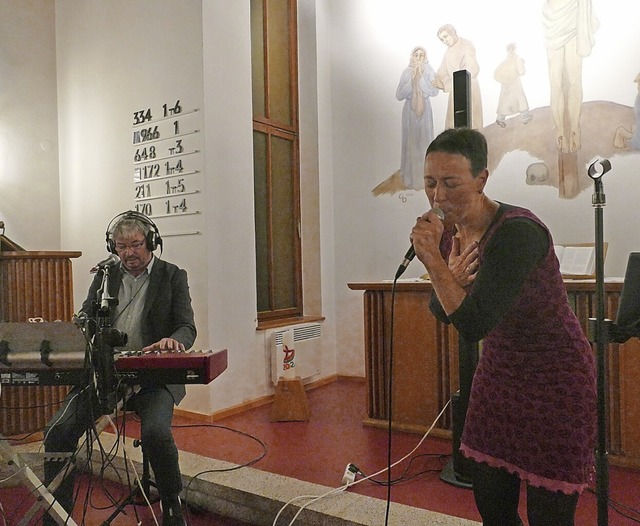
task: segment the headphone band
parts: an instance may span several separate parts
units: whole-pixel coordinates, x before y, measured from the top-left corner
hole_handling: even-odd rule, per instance
[[[138,221],[148,228],[145,236],[146,246],[152,253],[158,246],[162,249],[162,239],[158,228],[154,222],[146,215],[136,211],[130,210],[116,215],[108,224],[105,234],[107,249],[110,253],[116,253],[115,241],[113,238],[113,232],[117,226],[123,221],[128,220]]]

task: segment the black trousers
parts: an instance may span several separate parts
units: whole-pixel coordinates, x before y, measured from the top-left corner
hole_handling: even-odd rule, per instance
[[[176,499],[182,488],[182,481],[178,459],[178,451],[171,431],[174,403],[173,395],[164,387],[144,387],[126,401],[126,409],[135,411],[140,416],[142,446],[150,464],[161,500]],[[89,391],[74,388],[65,399],[60,408],[45,428],[44,452],[72,452],[76,450],[80,438],[89,426],[93,425],[95,416],[92,410],[91,395]],[[54,494],[61,506],[70,513],[73,509],[75,477],[73,472],[67,476]],[[46,461],[44,466],[45,484],[49,484],[62,468],[62,463],[54,461]],[[46,516],[44,524],[56,524]]]
[[[483,521],[483,526],[519,526],[523,524],[518,513],[521,480],[517,475],[509,473],[505,470],[491,467],[483,463],[476,463],[473,472],[473,489],[476,505]],[[569,495],[559,492],[554,492],[541,488],[528,485],[526,493],[527,503],[527,516],[530,526],[574,526],[574,521],[579,495],[575,493]]]

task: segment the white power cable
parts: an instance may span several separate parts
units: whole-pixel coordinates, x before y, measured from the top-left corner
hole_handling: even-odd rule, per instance
[[[290,505],[298,500],[309,499],[309,501],[302,505],[287,526],[292,526],[303,510],[307,507],[322,499],[344,492],[350,487],[377,476],[396,466],[408,458],[421,446],[433,429],[440,418],[444,413],[451,401],[451,398],[445,405],[421,439],[411,451],[403,457],[391,465],[384,468],[377,472],[370,475],[333,489],[319,496],[309,495],[304,495],[295,497],[283,505],[275,517],[272,526],[276,526],[279,518],[283,511]]]
[[[140,478],[134,463],[130,457],[129,461],[132,467],[136,480],[139,489],[148,507],[151,512],[155,525],[155,526],[159,526],[157,518],[147,494],[144,490],[143,485]]]

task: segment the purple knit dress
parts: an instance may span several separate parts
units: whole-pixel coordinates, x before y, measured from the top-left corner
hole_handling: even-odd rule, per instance
[[[482,340],[480,360],[474,376],[467,415],[461,441],[461,450],[465,456],[514,473],[529,484],[564,493],[581,492],[588,484],[592,471],[597,428],[596,379],[594,352],[569,304],[552,242],[550,240],[548,252],[530,272],[512,306]],[[509,206],[492,224],[480,243],[480,273],[484,262],[485,249],[501,226],[511,218],[528,218],[539,224],[550,235],[543,223],[531,211]]]

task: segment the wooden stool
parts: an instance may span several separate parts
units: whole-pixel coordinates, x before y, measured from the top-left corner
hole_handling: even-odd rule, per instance
[[[271,411],[271,421],[308,421],[310,414],[307,398],[302,381],[300,377],[296,377],[292,379],[285,379],[280,376],[275,392],[274,400]]]

